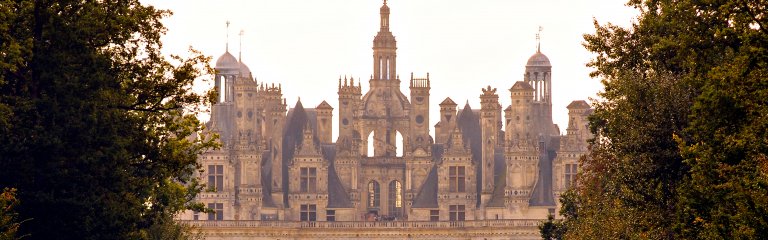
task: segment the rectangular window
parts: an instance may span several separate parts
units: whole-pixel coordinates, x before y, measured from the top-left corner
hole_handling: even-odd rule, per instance
[[[213,210],[213,211],[214,212],[208,213],[208,220],[223,220],[223,203],[209,203],[207,207]]]
[[[303,166],[300,170],[300,192],[305,193],[315,193],[317,190],[317,168],[311,167],[308,168]]]
[[[326,210],[326,221],[332,222],[335,221],[335,210]]]
[[[430,221],[439,221],[439,210],[430,210]]]
[[[465,167],[463,166],[450,166],[449,169],[449,191],[452,192],[465,192]]]
[[[223,165],[208,165],[208,187],[213,187],[217,193],[223,190]]]
[[[315,221],[317,220],[316,215],[316,205],[314,204],[302,204],[300,207],[300,220],[303,221]]]
[[[449,220],[452,221],[464,221],[465,219],[465,205],[449,205]]]
[[[565,164],[565,187],[569,189],[575,179],[576,175],[578,169],[577,164]]]
[[[193,214],[193,220],[199,220],[199,213],[198,211],[194,211]]]

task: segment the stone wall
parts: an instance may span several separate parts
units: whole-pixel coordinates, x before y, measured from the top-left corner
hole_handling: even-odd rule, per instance
[[[452,222],[446,221],[433,222],[425,221],[391,221],[367,222],[361,221],[339,222],[298,222],[276,221],[181,221],[182,223],[192,227],[205,239],[226,239],[230,240],[245,239],[322,239],[326,240],[343,239],[468,239],[476,240],[507,239],[541,239],[538,226],[542,220],[524,220],[485,220]]]

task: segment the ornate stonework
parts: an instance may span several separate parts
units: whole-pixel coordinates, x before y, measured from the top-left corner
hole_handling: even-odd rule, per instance
[[[578,168],[578,158],[586,153],[586,141],[590,136],[586,126],[591,107],[584,101],[574,101],[568,108],[570,120],[565,136],[552,121],[551,83],[551,66],[548,58],[538,50],[527,62],[523,81],[512,83],[508,94],[489,86],[480,90],[481,107],[473,109],[468,103],[461,108],[448,97],[440,103],[440,118],[435,127],[435,137],[430,135],[429,117],[431,84],[429,76],[407,78],[410,96],[401,93],[401,81],[397,72],[396,39],[389,29],[389,8],[385,3],[380,10],[380,29],[373,41],[373,71],[367,92],[362,92],[361,79],[338,78],[338,139],[332,139],[334,107],[325,100],[313,108],[305,107],[301,101],[288,109],[280,84],[257,82],[246,65],[227,52],[216,61],[216,88],[221,98],[213,105],[211,121],[207,123],[208,131],[218,133],[223,147],[199,156],[204,171],[199,178],[210,188],[197,198],[216,213],[183,213],[177,218],[199,227],[208,238],[305,238],[304,229],[331,239],[372,238],[399,238],[524,239],[537,237],[536,223],[557,209],[555,198],[569,186]],[[499,102],[500,95],[511,98],[512,104],[503,109]]]

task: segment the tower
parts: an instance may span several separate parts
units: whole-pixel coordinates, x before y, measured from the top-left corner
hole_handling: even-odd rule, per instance
[[[410,136],[413,141],[412,144],[414,148],[420,147],[426,151],[431,143],[429,137],[429,110],[430,84],[429,73],[427,73],[426,78],[414,78],[411,72],[410,89],[411,101],[410,123],[411,129]]]

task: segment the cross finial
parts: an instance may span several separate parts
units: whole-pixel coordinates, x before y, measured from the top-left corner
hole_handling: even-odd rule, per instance
[[[536,35],[537,45],[537,52],[540,52],[540,47],[541,43],[540,38],[541,32],[543,31],[543,27],[541,26],[539,26],[538,31]]]
[[[230,22],[228,19],[226,22],[226,52],[228,52],[229,40],[229,30],[228,32],[229,28]]]

